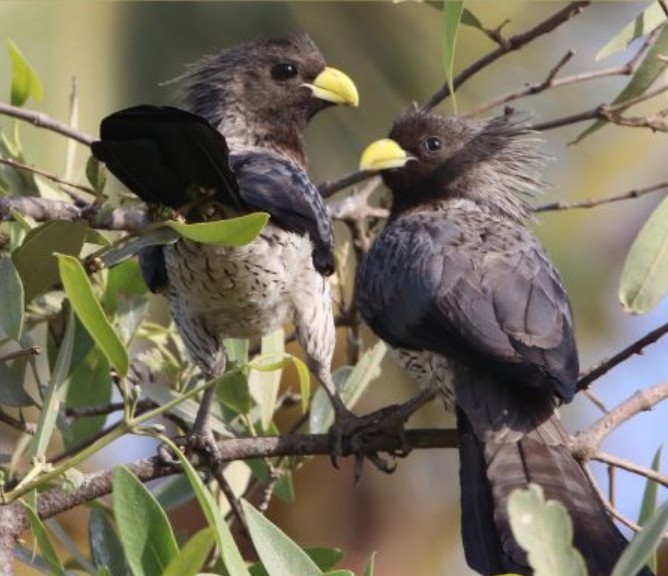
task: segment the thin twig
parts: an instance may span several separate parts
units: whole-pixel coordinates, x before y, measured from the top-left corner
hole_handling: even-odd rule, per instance
[[[501,44],[494,50],[475,62],[454,78],[452,86],[456,89],[477,73],[508,53],[519,49],[538,38],[549,33],[583,11],[591,2],[587,1],[576,1],[569,4],[526,32],[511,37]],[[433,108],[450,95],[449,87],[446,83],[430,98],[424,106],[427,110]]]
[[[585,389],[583,393],[599,410],[605,414],[609,413],[609,409],[605,405],[603,401],[591,390]]]
[[[622,350],[610,358],[605,360],[593,368],[590,369],[580,376],[577,387],[581,390],[586,388],[613,368],[628,358],[636,354],[640,354],[644,348],[656,342],[668,332],[668,322],[651,331]]]
[[[357,171],[337,179],[324,181],[317,186],[320,193],[325,199],[336,192],[373,177],[376,173],[367,171]]]
[[[4,115],[22,120],[30,123],[39,128],[43,128],[65,136],[83,144],[89,146],[96,139],[64,123],[56,120],[42,113],[14,106],[0,102],[0,115]]]
[[[224,467],[216,465],[213,470],[213,475],[216,481],[229,503],[231,512],[238,523],[241,531],[244,535],[249,536],[248,526],[242,509],[239,500],[236,496],[224,475]]]
[[[36,425],[32,423],[25,422],[24,420],[15,418],[0,409],[0,421],[23,433],[33,435],[36,430]]]
[[[18,169],[27,171],[38,175],[57,183],[67,187],[76,189],[91,194],[96,194],[92,187],[75,183],[68,181],[48,172],[42,170],[19,162],[12,159],[0,157],[0,163]]]
[[[616,195],[595,199],[588,199],[576,202],[568,202],[558,201],[538,206],[533,209],[534,212],[557,211],[585,208],[591,208],[615,202],[638,198],[647,194],[663,190],[668,188],[668,181],[665,181],[642,188],[634,189],[624,193]]]
[[[0,362],[5,362],[19,358],[27,356],[32,356],[41,354],[42,351],[40,346],[32,346],[27,348],[26,348],[7,353],[1,356],[0,357]]]
[[[636,464],[632,462],[606,453],[599,450],[592,455],[591,459],[602,462],[641,476],[658,483],[665,487],[668,487],[668,475],[656,471],[650,468]]]

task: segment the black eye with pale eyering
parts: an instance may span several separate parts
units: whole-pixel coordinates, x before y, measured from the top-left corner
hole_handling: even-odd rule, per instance
[[[442,142],[439,138],[435,137],[429,137],[424,141],[424,145],[425,149],[429,152],[435,152],[439,151],[442,147]]]
[[[288,80],[298,75],[297,67],[293,64],[289,63],[280,63],[273,66],[271,70],[271,75],[274,80],[283,81]]]

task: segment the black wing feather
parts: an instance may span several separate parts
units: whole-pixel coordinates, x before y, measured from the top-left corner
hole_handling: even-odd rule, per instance
[[[569,402],[575,392],[578,367],[570,307],[557,273],[548,260],[538,242],[529,232],[495,220],[483,219],[477,227],[460,227],[455,220],[437,212],[421,212],[400,217],[385,228],[361,268],[358,284],[361,311],[365,320],[379,336],[395,347],[428,350],[450,356],[461,354],[475,364],[477,358],[493,362],[499,374],[529,387],[547,389]]]

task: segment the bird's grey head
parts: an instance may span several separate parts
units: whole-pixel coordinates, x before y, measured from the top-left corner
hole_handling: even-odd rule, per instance
[[[393,210],[395,214],[436,201],[463,198],[474,202],[487,211],[518,221],[524,220],[529,212],[529,205],[515,194],[540,192],[544,186],[536,170],[546,157],[536,150],[537,139],[530,136],[531,132],[509,115],[496,117],[486,121],[477,121],[456,117],[446,117],[430,112],[413,108],[401,115],[395,122],[388,138],[369,145],[362,158],[362,169],[382,169],[383,180],[393,193]]]
[[[289,37],[243,43],[206,57],[190,66],[185,76],[185,106],[191,111],[204,117],[224,134],[233,151],[259,146],[277,149],[304,158],[302,139],[308,121],[319,111],[333,104],[357,105],[357,91],[351,80],[340,71],[326,67],[325,59],[316,45],[307,34],[297,34]]]

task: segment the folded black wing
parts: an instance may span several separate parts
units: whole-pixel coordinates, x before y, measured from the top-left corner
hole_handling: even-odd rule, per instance
[[[236,155],[232,156],[230,162],[238,180],[241,196],[246,203],[258,209],[269,213],[273,222],[284,229],[309,236],[313,244],[313,260],[315,268],[321,273],[328,275],[334,272],[333,235],[332,226],[322,197],[303,169],[292,162],[275,153],[267,151]]]
[[[102,121],[100,129],[100,140],[92,144],[92,154],[99,160],[105,163],[111,172],[131,191],[147,203],[165,205],[177,209],[197,199],[197,195],[202,188],[211,191],[216,200],[224,204],[238,204],[238,187],[236,179],[228,164],[229,151],[223,136],[202,117],[177,108],[142,105],[115,112]]]

